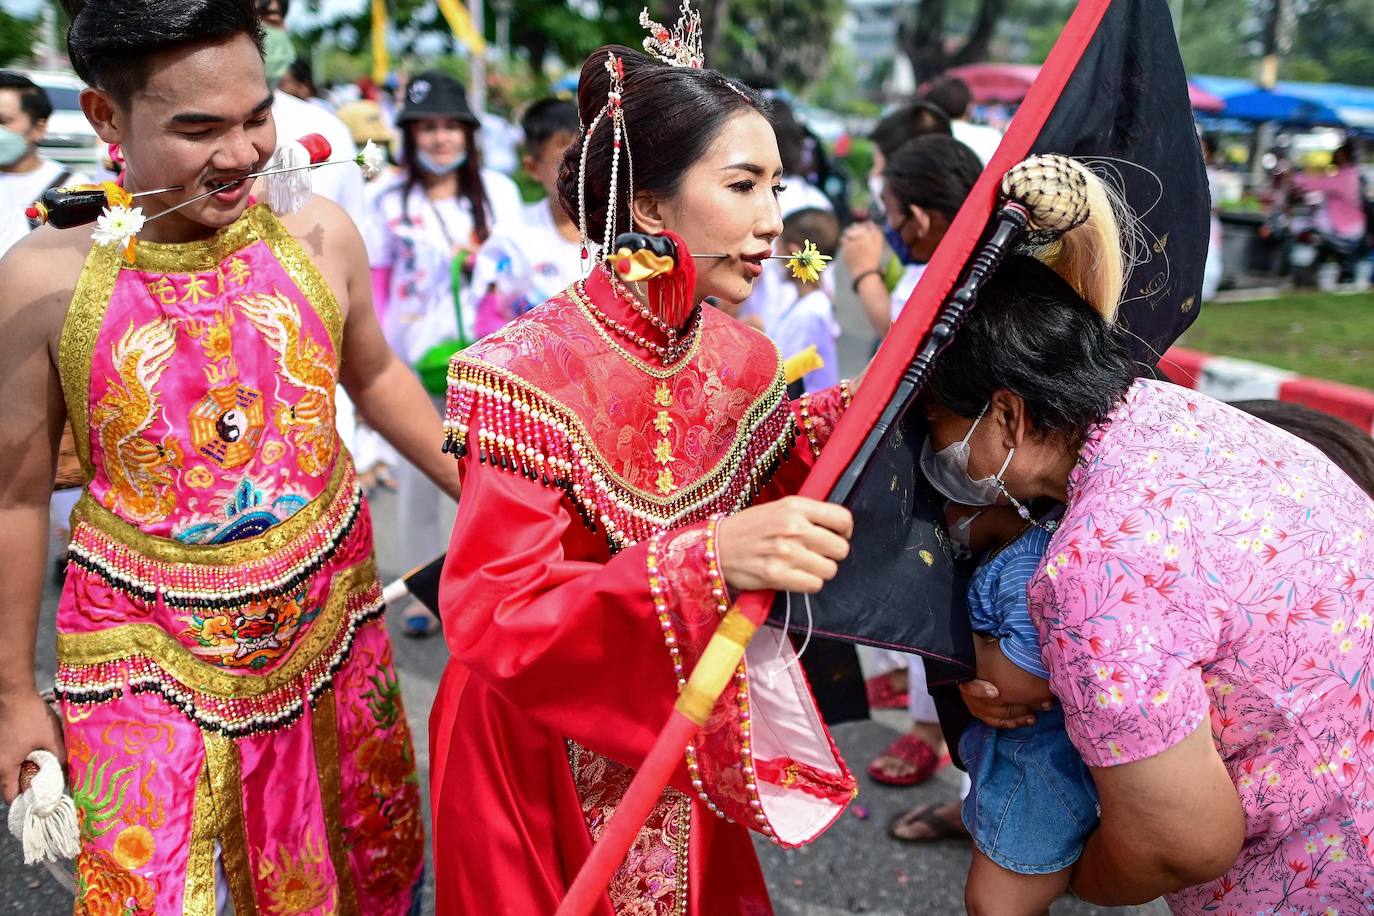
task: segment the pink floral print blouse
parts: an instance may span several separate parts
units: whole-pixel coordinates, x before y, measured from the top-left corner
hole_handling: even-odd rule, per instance
[[[1070,479],[1068,510],[1028,591],[1053,689],[1062,702],[1071,739],[1090,767],[1109,767],[1149,758],[1182,741],[1206,720],[1244,806],[1248,837],[1236,864],[1222,879],[1170,896],[1174,913],[1260,916],[1374,913],[1370,835],[1374,830],[1374,720],[1374,501],[1314,448],[1271,426],[1198,393],[1160,382],[1141,379],[1088,443]]]

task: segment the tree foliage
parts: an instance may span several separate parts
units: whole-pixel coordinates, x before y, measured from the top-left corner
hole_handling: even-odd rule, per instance
[[[960,29],[950,22],[955,5],[947,0],[919,0],[910,14],[901,18],[897,34],[899,50],[908,58],[918,82],[922,82],[950,68],[987,59],[999,24],[1010,5],[1010,0],[979,0],[971,16]]]
[[[538,73],[550,60],[578,61],[601,44],[638,41],[637,8],[630,5],[557,2],[537,0],[488,0],[485,7],[484,30],[488,43],[495,43],[498,18],[506,17],[511,45]],[[391,48],[397,58],[411,57],[437,41],[448,50],[457,50],[446,22],[432,0],[388,0],[387,6],[392,26]],[[366,6],[360,12],[335,18],[307,36],[310,41],[325,38],[350,53],[366,52],[371,42],[371,17]]]
[[[825,71],[824,62],[829,59],[834,32],[845,9],[845,0],[708,0],[702,5],[703,21],[706,25],[708,63],[757,87],[786,87],[797,90],[811,86]]]
[[[899,23],[899,44],[920,82],[952,66],[994,59],[1043,60],[1075,4],[1067,0],[913,0]],[[1374,85],[1374,0],[1292,0],[1298,18],[1291,47],[1283,60],[1281,75],[1285,79],[1341,82]],[[1181,7],[1180,47],[1188,72],[1247,77],[1254,75],[1257,58],[1263,53],[1265,29],[1276,0],[1176,0],[1176,9]]]
[[[24,19],[6,12],[0,8],[0,66],[5,66],[29,58],[38,38],[38,22],[34,20]]]
[[[705,0],[699,4],[705,25],[707,59],[712,65],[760,85],[787,85],[796,89],[808,85],[825,70],[819,64],[828,58],[832,37],[844,9],[844,0]],[[484,21],[487,42],[496,43],[498,19],[506,19],[512,53],[540,74],[550,62],[575,67],[598,46],[614,42],[637,48],[645,35],[637,20],[643,4],[590,0],[486,0]],[[392,24],[392,49],[397,59],[412,55],[449,35],[447,25],[433,3],[422,0],[387,0]],[[371,19],[366,9],[356,14],[339,17],[304,37],[311,42],[323,38],[350,53],[366,52],[371,40]],[[678,0],[650,0],[649,9],[654,18],[671,26],[677,19]]]

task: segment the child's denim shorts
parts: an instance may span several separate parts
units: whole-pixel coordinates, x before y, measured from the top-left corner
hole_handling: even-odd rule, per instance
[[[1016,729],[996,729],[975,720],[962,735],[958,748],[973,785],[963,805],[962,816],[977,848],[993,862],[1010,871],[1022,874],[1050,874],[1072,866],[1080,856],[1085,840],[1099,822],[1098,796],[1088,770],[1065,731],[1062,708],[1056,706],[1053,710],[1037,714],[1036,724]]]

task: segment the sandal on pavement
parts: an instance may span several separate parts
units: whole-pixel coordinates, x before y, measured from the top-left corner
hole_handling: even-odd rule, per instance
[[[950,763],[950,757],[947,753],[938,757],[929,744],[912,734],[908,733],[895,738],[889,745],[867,768],[868,775],[877,782],[887,785],[903,787],[917,785],[928,780],[939,770]],[[899,775],[888,774],[880,763],[885,758],[894,758],[910,766],[912,771]]]
[[[421,602],[414,600],[401,616],[401,628],[404,635],[414,638],[426,638],[434,635],[440,631],[441,625],[439,619]]]
[[[891,677],[892,671],[866,678],[865,685],[870,709],[905,709],[908,704],[908,692],[895,686]]]
[[[915,844],[934,842],[951,839],[964,840],[970,839],[970,834],[961,821],[952,821],[937,813],[941,805],[927,804],[897,815],[889,821],[887,832],[890,838],[899,842]],[[897,830],[900,826],[920,823],[930,831],[929,836],[915,837],[904,835]]]

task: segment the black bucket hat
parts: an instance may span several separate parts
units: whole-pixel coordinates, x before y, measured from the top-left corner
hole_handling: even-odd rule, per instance
[[[471,110],[463,84],[448,74],[438,71],[428,71],[415,76],[406,88],[405,103],[396,121],[399,125],[423,117],[451,117],[478,127],[480,122]]]

